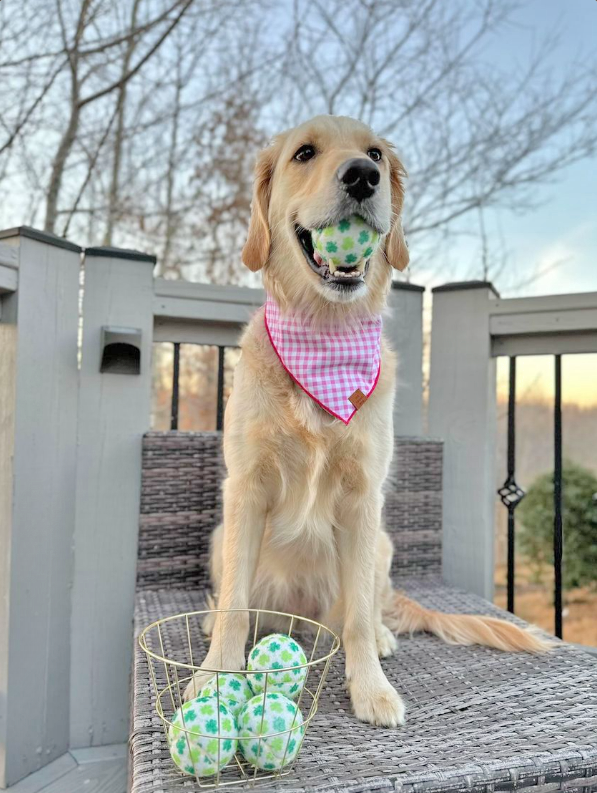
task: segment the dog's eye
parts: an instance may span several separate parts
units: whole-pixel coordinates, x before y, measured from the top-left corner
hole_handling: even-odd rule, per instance
[[[300,147],[294,154],[293,159],[299,162],[304,162],[311,159],[315,156],[315,148],[311,145],[307,144]]]
[[[367,151],[367,155],[374,161],[377,162],[381,160],[382,158],[382,153],[380,149],[376,148],[372,148]]]

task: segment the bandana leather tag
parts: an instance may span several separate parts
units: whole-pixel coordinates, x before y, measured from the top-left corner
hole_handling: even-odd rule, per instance
[[[356,412],[366,401],[376,387],[380,372],[381,316],[366,317],[358,321],[358,327],[337,328],[311,325],[297,314],[282,314],[276,302],[268,295],[265,306],[265,325],[270,340],[284,368],[296,383],[318,404],[333,416],[348,424]]]

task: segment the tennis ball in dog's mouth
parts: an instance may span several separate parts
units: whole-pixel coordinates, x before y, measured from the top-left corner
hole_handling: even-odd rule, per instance
[[[276,770],[284,767],[294,760],[300,748],[305,730],[302,714],[295,703],[279,693],[267,693],[267,695],[259,694],[244,705],[238,715],[239,748],[247,761],[258,768],[266,770]]]
[[[202,777],[214,776],[230,762],[237,749],[237,729],[234,717],[223,701],[219,701],[216,694],[205,697],[200,697],[184,704],[175,714],[168,731],[168,741],[171,756],[178,768],[186,774]]]
[[[380,234],[370,226],[359,216],[354,215],[334,225],[314,230],[311,233],[314,252],[314,259],[317,264],[327,264],[332,272],[340,268],[345,268],[353,266],[355,270],[360,270],[368,259],[373,255],[380,245]]]
[[[267,693],[279,693],[293,699],[299,696],[307,673],[307,658],[301,646],[292,638],[284,634],[271,634],[261,639],[252,649],[248,657],[247,669],[257,673],[247,675],[249,683],[255,695],[266,690],[266,671],[267,673]]]

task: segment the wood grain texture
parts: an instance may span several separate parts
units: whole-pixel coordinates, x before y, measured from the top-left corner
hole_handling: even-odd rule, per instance
[[[118,759],[85,764],[78,766],[52,784],[42,789],[43,793],[126,793],[127,781],[127,770],[126,761]]]
[[[507,335],[492,337],[492,344],[491,353],[493,357],[506,356],[570,354],[597,353],[597,331],[580,332],[569,332],[553,334],[513,335]]]
[[[491,355],[491,340],[489,326],[491,289],[484,287],[434,293],[431,347],[429,415],[429,434],[444,439],[443,518],[443,542],[442,573],[447,582],[490,599],[493,592],[493,566],[494,451],[496,420],[496,367]]]
[[[14,269],[18,269],[18,249],[15,245],[11,245],[4,243],[0,243],[0,265]]]
[[[383,319],[384,334],[398,355],[397,389],[394,405],[394,434],[398,436],[422,436],[423,391],[422,380],[423,338],[422,317],[423,295],[421,291],[392,289],[388,297],[389,310]]]
[[[14,268],[5,265],[0,262],[0,294],[12,292],[16,291],[18,282],[18,271]]]
[[[242,332],[245,326],[244,322],[233,323],[209,321],[194,321],[175,319],[164,317],[156,317],[154,321],[153,342],[170,342],[189,343],[207,345],[237,346]]]
[[[265,293],[263,289],[255,289],[231,286],[229,287],[156,279],[153,309],[155,317],[167,317],[175,319],[229,323],[246,323],[256,308],[265,302]]]
[[[128,744],[115,744],[96,747],[88,747],[76,749],[71,749],[70,753],[79,765],[101,761],[120,759],[126,761],[128,757]]]
[[[154,282],[154,292],[157,297],[174,297],[218,303],[220,302],[261,305],[265,300],[265,290],[261,288],[253,288],[230,285],[221,285],[156,278]]]
[[[109,751],[104,751],[104,747],[88,750],[80,750],[84,759],[80,759],[78,752],[67,753],[41,770],[29,776],[9,789],[15,793],[98,793],[126,793],[127,781],[127,754],[125,745],[116,747],[106,747]]]
[[[46,242],[20,236],[18,243],[19,289],[4,306],[3,337],[16,329],[16,339],[2,349],[3,366],[12,367],[7,378],[14,389],[14,410],[11,417],[5,391],[2,410],[3,458],[10,450],[12,433],[12,469],[6,474],[6,458],[0,463],[9,481],[11,504],[1,509],[12,514],[3,526],[2,565],[6,574],[0,583],[4,608],[1,664],[4,681],[0,723],[5,731],[0,784],[11,784],[63,754],[68,747],[70,636],[70,588],[72,572],[77,403],[77,333],[80,254]],[[6,480],[1,488],[6,497]]]
[[[2,311],[6,312],[6,306],[9,295],[15,292],[18,284],[18,247],[0,242],[0,322],[2,319]]]
[[[16,324],[0,323],[0,596],[0,691],[7,692],[9,676],[8,656],[10,601],[11,567],[11,538],[13,529],[14,433],[17,336]],[[0,748],[6,746],[8,729],[7,716],[7,699],[0,695]],[[6,754],[0,749],[0,788],[4,783]]]
[[[84,322],[80,379],[76,502],[75,562],[72,604],[71,748],[124,742],[128,735],[129,707],[129,678],[131,663],[131,632],[135,581],[140,488],[142,435],[149,428],[150,412],[153,281],[151,262],[119,258],[113,257],[87,256],[85,262]],[[101,374],[99,370],[101,328],[105,325],[134,327],[142,330],[141,375]]]
[[[492,336],[511,335],[529,335],[543,333],[578,332],[597,330],[597,295],[594,308],[581,308],[554,310],[549,311],[539,310],[516,313],[492,315],[490,319],[490,332]]]
[[[591,309],[597,307],[597,292],[578,293],[542,296],[523,298],[515,298],[503,299],[492,296],[490,300],[490,312],[492,316],[503,314],[517,314],[530,312],[535,313],[539,312],[584,309]]]
[[[68,774],[77,769],[77,763],[69,753],[65,753],[60,757],[38,771],[33,773],[10,788],[11,793],[40,793],[51,786],[55,786]]]

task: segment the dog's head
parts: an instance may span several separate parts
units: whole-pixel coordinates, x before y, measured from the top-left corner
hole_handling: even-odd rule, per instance
[[[278,136],[258,157],[249,233],[242,255],[245,265],[254,271],[264,268],[264,282],[267,289],[281,304],[313,309],[322,308],[358,306],[360,310],[375,312],[380,310],[391,281],[391,268],[404,269],[409,259],[401,223],[405,170],[389,143],[376,135],[365,124],[345,117],[320,116]],[[334,225],[355,214],[385,238],[381,248],[367,260],[352,268],[350,275],[330,271],[312,249],[311,230]]]

